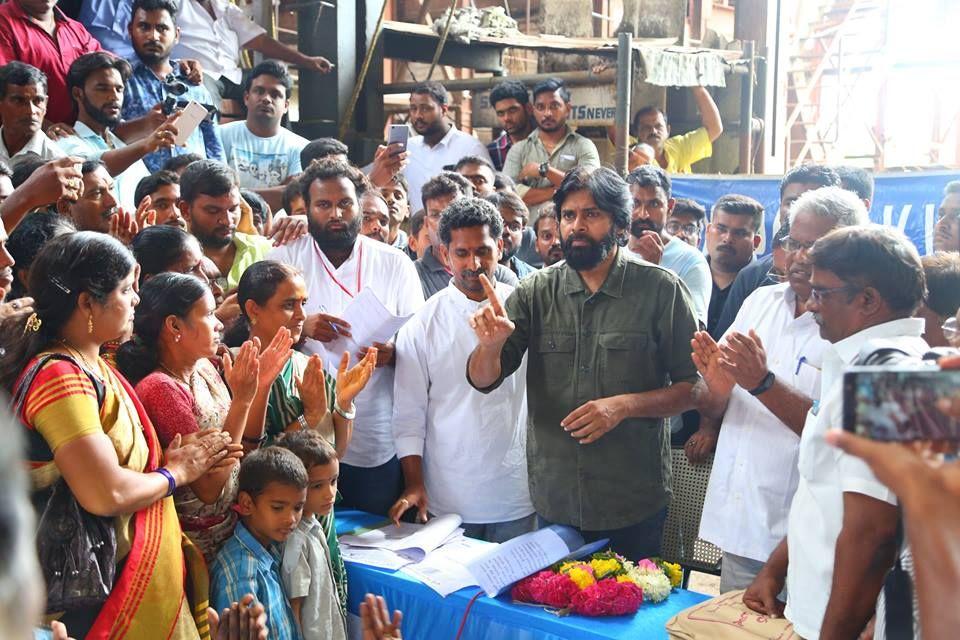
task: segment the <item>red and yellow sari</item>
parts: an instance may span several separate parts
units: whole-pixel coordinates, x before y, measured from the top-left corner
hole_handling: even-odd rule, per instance
[[[85,638],[96,640],[196,640],[210,637],[206,616],[208,593],[206,569],[200,556],[182,534],[172,498],[167,497],[131,515],[117,516],[117,562],[122,564],[111,593]],[[121,375],[98,358],[96,375],[104,381],[101,403],[92,379],[71,360],[50,360],[39,370],[25,397],[20,418],[30,431],[30,466],[34,489],[47,488],[60,477],[52,456],[59,446],[99,431],[107,435],[115,447],[121,467],[148,473],[162,465],[162,451],[153,427],[131,387]]]

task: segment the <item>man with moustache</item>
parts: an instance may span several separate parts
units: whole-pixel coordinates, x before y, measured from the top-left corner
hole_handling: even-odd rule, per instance
[[[388,207],[384,198],[379,192],[373,189],[367,189],[360,198],[361,216],[362,214],[360,234],[380,242],[388,243],[390,227],[390,216]]]
[[[576,167],[595,168],[600,166],[599,156],[596,147],[592,141],[574,132],[566,123],[571,111],[570,94],[563,82],[557,79],[548,79],[533,88],[534,114],[538,128],[525,139],[514,144],[507,155],[503,171],[518,184],[517,192],[530,209],[532,217],[540,214],[539,206],[550,201],[567,172]]]
[[[484,198],[499,210],[503,223],[503,231],[502,235],[503,247],[500,264],[507,267],[520,279],[536,271],[534,267],[520,259],[517,254],[521,248],[529,214],[527,207],[517,195],[509,191],[495,193]]]
[[[489,96],[489,104],[494,110],[503,130],[500,136],[486,146],[497,173],[502,171],[509,149],[516,143],[527,138],[536,127],[527,87],[521,82],[514,80],[507,80],[494,87]]]
[[[716,337],[714,330],[734,281],[738,273],[755,259],[755,253],[762,240],[759,232],[764,220],[764,210],[762,205],[750,197],[737,194],[728,194],[721,197],[715,202],[706,234],[706,247],[713,284],[708,311],[707,330]]]
[[[180,178],[180,193],[179,208],[188,225],[189,230],[198,240],[205,256],[211,259],[222,275],[218,283],[229,295],[236,288],[244,271],[252,264],[263,259],[272,248],[271,240],[258,235],[250,235],[236,231],[240,218],[241,195],[236,175],[230,168],[219,162],[211,160],[200,160],[189,165]]]
[[[324,345],[344,335],[350,336],[350,326],[339,317],[359,292],[368,287],[390,312],[397,315],[412,315],[423,303],[422,289],[413,264],[404,253],[385,243],[376,241],[360,234],[361,220],[360,198],[371,186],[359,170],[344,163],[324,162],[312,164],[299,179],[302,195],[307,207],[309,234],[273,250],[267,257],[300,268],[308,287],[307,318],[304,330],[305,339],[303,347],[308,353],[322,353],[326,363],[338,362],[343,353],[328,353]],[[344,505],[385,516],[400,497],[403,483],[401,467],[396,455],[392,426],[395,351],[392,343],[363,345],[363,353],[370,345],[378,348],[377,367],[366,387],[357,398],[353,440],[341,463],[339,485],[344,497]]]
[[[134,0],[128,31],[135,55],[132,59],[132,73],[126,85],[122,115],[124,120],[134,120],[147,115],[171,96],[164,83],[167,76],[178,71],[181,63],[171,59],[171,51],[180,38],[180,29],[176,25],[178,6],[174,0]],[[185,145],[181,147],[162,148],[144,157],[144,163],[151,172],[157,172],[172,156],[194,153],[203,158],[223,160],[223,149],[212,120],[206,118],[188,138]],[[186,82],[186,92],[179,96],[173,96],[179,101],[194,101],[202,105],[213,105],[213,99],[204,87]]]
[[[144,178],[138,183],[135,193],[135,201],[138,207],[142,205],[145,198],[150,197],[149,208],[156,212],[154,224],[176,226],[186,230],[186,223],[179,209],[180,191],[180,179],[178,175],[170,171],[160,170]]]
[[[956,252],[960,251],[960,181],[950,181],[943,190],[943,197],[938,210],[937,221],[934,228],[933,239],[933,245],[934,251],[945,251]]]
[[[653,165],[643,165],[630,172],[627,178],[633,200],[628,248],[649,262],[665,267],[678,275],[690,291],[700,323],[706,324],[712,284],[710,269],[702,253],[680,240],[672,237],[664,229],[675,203],[671,195],[671,180],[663,170]]]
[[[563,260],[564,256],[561,241],[559,224],[552,207],[542,212],[533,225],[536,239],[535,244],[536,251],[542,260],[544,267],[549,267]]]
[[[172,115],[149,135],[128,145],[111,130],[120,124],[125,86],[132,73],[129,63],[106,52],[101,51],[83,55],[71,65],[67,78],[68,87],[79,112],[73,135],[58,140],[59,147],[69,155],[91,160],[101,160],[115,180],[117,200],[125,210],[136,210],[135,189],[140,180],[150,173],[141,159],[163,147],[172,147],[177,133],[176,123],[178,114]]]
[[[36,68],[21,62],[12,61],[0,68],[0,152],[0,161],[10,164],[25,154],[33,153],[43,160],[50,160],[64,156],[63,151],[41,130],[47,107],[47,80],[45,75]]]
[[[486,395],[464,386],[462,375],[477,339],[464,318],[488,302],[481,276],[492,282],[502,246],[500,215],[490,203],[476,198],[460,198],[447,207],[441,219],[439,231],[453,275],[448,286],[429,300],[398,333],[393,422],[397,453],[404,471],[405,491],[390,513],[396,523],[407,510],[415,508],[423,521],[429,513],[458,513],[463,519],[466,536],[502,543],[535,528],[534,509],[530,502],[524,446],[527,415],[524,366],[495,391]],[[505,300],[514,290],[508,284],[496,283],[497,295]]]
[[[820,396],[820,368],[827,342],[821,338],[819,328],[806,304],[811,296],[809,250],[815,242],[837,228],[869,224],[865,209],[854,195],[834,186],[804,193],[792,207],[786,247],[788,282],[758,288],[744,303],[735,320],[718,344],[705,332],[698,333],[693,344],[694,360],[703,378],[695,387],[698,408],[707,419],[687,444],[688,450],[717,447],[700,525],[700,537],[723,549],[720,592],[748,588],[787,531],[788,508],[798,483],[797,464],[800,438],[808,410]]]
[[[774,239],[778,235],[780,227],[788,223],[791,205],[806,191],[828,186],[842,186],[841,176],[832,168],[824,165],[804,164],[793,168],[784,175],[779,185],[780,199],[779,207],[774,224]],[[775,250],[768,255],[760,258],[748,265],[739,272],[729,290],[728,296],[712,333],[715,338],[721,336],[732,323],[745,299],[759,287],[770,283],[768,275],[775,266]]]
[[[631,200],[628,185],[611,170],[576,168],[561,181],[554,199],[559,219],[565,262],[524,279],[505,303],[488,287],[489,304],[470,317],[478,342],[467,363],[467,380],[480,392],[491,392],[517,371],[526,356],[529,412],[527,461],[531,495],[541,525],[557,523],[575,527],[589,540],[609,538],[611,548],[633,560],[659,555],[671,484],[669,436],[663,419],[692,408],[691,390],[698,378],[688,347],[698,324],[688,292],[674,273],[636,258],[622,249],[630,223]]]
[[[702,126],[686,134],[674,136],[670,136],[670,129],[665,115],[658,107],[652,106],[643,107],[634,115],[633,128],[638,142],[648,144],[653,151],[652,157],[643,156],[642,161],[657,165],[669,173],[692,174],[692,164],[704,158],[709,158],[712,154],[712,143],[719,138],[723,131],[722,120],[719,111],[708,90],[700,85],[690,89],[701,115]],[[641,160],[639,153],[630,160]],[[631,171],[636,167],[630,165]]]
[[[489,156],[483,143],[472,136],[456,129],[447,118],[449,106],[449,95],[443,85],[435,81],[428,81],[417,86],[412,90],[409,100],[409,121],[417,135],[408,140],[407,149],[409,160],[402,173],[409,187],[408,194],[409,202],[422,203],[422,187],[432,178],[440,174],[446,166],[455,165],[464,156],[475,156],[489,162]]]

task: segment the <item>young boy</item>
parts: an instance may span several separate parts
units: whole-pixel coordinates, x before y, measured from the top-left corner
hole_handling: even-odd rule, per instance
[[[302,518],[296,530],[290,534],[285,546],[281,571],[285,589],[305,640],[346,640],[346,587],[333,524],[333,508],[337,493],[339,463],[334,449],[318,431],[302,430],[285,434],[277,440],[277,446],[289,449],[300,459],[306,469],[309,480],[307,496]],[[329,528],[325,529],[324,520]]]
[[[307,496],[308,475],[301,460],[288,450],[277,447],[268,447],[247,455],[241,464],[237,505],[241,517],[233,535],[222,547],[211,567],[211,599],[214,610],[220,611],[241,599],[246,593],[252,593],[268,612],[271,640],[301,640],[302,636],[282,584],[280,568],[282,545],[300,522]]]

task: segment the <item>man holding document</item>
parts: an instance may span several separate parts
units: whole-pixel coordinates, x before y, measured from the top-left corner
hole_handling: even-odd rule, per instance
[[[458,198],[444,209],[439,224],[439,237],[452,274],[448,286],[430,298],[397,335],[393,429],[405,483],[404,493],[389,512],[395,523],[409,509],[416,509],[420,521],[429,514],[458,514],[462,519],[466,536],[501,543],[534,529],[535,520],[528,487],[525,450],[526,396],[525,367],[488,395],[463,386],[462,374],[477,337],[463,320],[486,303],[488,294],[479,278],[492,280],[502,252],[502,217],[492,204],[477,198]],[[497,282],[497,294],[506,299],[514,288]]]
[[[612,548],[632,560],[659,555],[671,484],[669,437],[664,418],[692,408],[691,390],[698,377],[688,347],[698,324],[688,290],[672,272],[635,258],[622,248],[630,225],[632,202],[627,184],[610,169],[578,169],[568,172],[554,197],[566,261],[525,278],[504,304],[483,279],[490,302],[469,318],[479,342],[468,359],[467,379],[477,390],[488,394],[503,384],[520,368],[526,354],[529,413],[527,458],[531,495],[541,526],[550,523],[569,525],[579,530],[588,542],[608,537]]]
[[[307,208],[309,234],[271,252],[269,258],[295,266],[302,271],[308,287],[307,318],[304,329],[304,351],[325,355],[324,362],[338,362],[338,357],[329,356],[325,344],[352,337],[350,324],[341,317],[364,289],[369,289],[381,306],[394,316],[409,316],[423,304],[422,289],[413,264],[403,252],[359,234],[361,219],[359,198],[370,186],[361,172],[345,163],[328,162],[312,164],[300,179],[301,193]],[[380,341],[360,346],[360,356],[370,345],[379,348],[377,367],[365,389],[357,397],[353,440],[341,462],[339,483],[345,506],[385,516],[402,491],[402,473],[396,456],[391,421],[393,410],[394,350],[387,335]]]

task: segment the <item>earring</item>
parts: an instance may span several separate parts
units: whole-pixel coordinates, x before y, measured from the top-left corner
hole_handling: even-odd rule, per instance
[[[92,334],[94,330],[94,324],[92,316],[92,314],[88,315],[88,322],[87,324],[88,334]]]
[[[175,342],[179,342],[181,338],[181,336],[180,334],[176,334],[175,337]]]
[[[251,326],[255,326],[256,324],[256,318],[251,318],[250,321]]]

